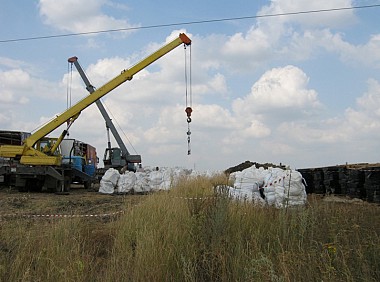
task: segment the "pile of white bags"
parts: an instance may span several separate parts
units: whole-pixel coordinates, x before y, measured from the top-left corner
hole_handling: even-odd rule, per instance
[[[111,194],[115,192],[114,191],[120,177],[120,174],[116,169],[110,168],[105,173],[100,182],[100,186],[99,191],[101,193],[107,194]]]
[[[116,185],[117,191],[119,193],[126,193],[131,192],[132,189],[134,189],[136,182],[137,178],[134,172],[127,171],[123,174],[121,174],[119,179]]]
[[[190,174],[190,172],[184,169],[178,168],[158,168],[145,167],[143,171],[139,171],[135,173],[127,171],[123,174],[120,174],[118,170],[111,168],[106,171],[100,182],[99,192],[104,194],[121,193],[127,193],[132,191],[136,193],[143,193],[162,190],[169,190],[181,176]]]
[[[297,171],[286,170],[286,171],[279,169],[273,169],[268,174],[266,182],[266,185],[264,185],[264,192],[266,200],[269,205],[273,205],[280,208],[290,206],[294,206],[305,205],[307,200],[306,191],[305,187],[302,180],[302,175]]]
[[[135,173],[136,177],[136,180],[134,188],[134,192],[139,193],[145,193],[151,191],[151,188],[149,182],[149,177],[147,177],[147,173],[143,172],[137,172]]]
[[[307,201],[307,197],[305,188],[301,174],[297,171],[285,170],[278,168],[273,168],[265,169],[261,167],[258,169],[254,166],[253,166],[242,171],[236,172],[230,175],[232,181],[234,182],[233,187],[228,186],[223,189],[228,189],[229,196],[234,199],[243,200],[249,200],[259,204],[265,204],[279,208],[295,206],[305,205]],[[260,193],[261,188],[264,199]]]
[[[233,187],[229,186],[219,186],[219,191],[223,191],[229,195],[232,199],[243,200],[248,200],[257,204],[274,206],[280,208],[306,205],[307,197],[302,175],[297,171],[274,168],[264,169],[263,167],[257,168],[253,166],[242,171],[231,173],[230,178],[233,182]],[[175,185],[181,176],[197,177],[201,175],[207,176],[209,173],[204,174],[179,168],[158,168],[145,167],[143,172],[126,172],[122,175],[115,169],[108,169],[100,182],[100,187],[99,192],[104,194],[121,193],[127,193],[132,191],[136,193],[143,193],[164,190],[168,190]]]

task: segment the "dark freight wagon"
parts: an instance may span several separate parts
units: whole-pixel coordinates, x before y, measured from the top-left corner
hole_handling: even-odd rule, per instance
[[[344,195],[354,198],[358,198],[372,202],[380,203],[380,164],[375,164],[362,163],[358,164],[350,164],[324,167],[314,168],[297,169],[302,175],[307,185],[306,188],[307,193]]]

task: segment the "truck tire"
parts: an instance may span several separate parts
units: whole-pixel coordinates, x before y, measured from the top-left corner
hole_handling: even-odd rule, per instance
[[[26,187],[28,191],[35,192],[41,192],[42,190],[43,182],[41,180],[37,179],[27,179],[26,183]]]
[[[64,191],[62,192],[69,192],[71,187],[71,182],[72,180],[70,176],[65,176],[64,179]]]
[[[92,181],[85,181],[84,183],[84,187],[87,191],[88,190],[92,188]]]

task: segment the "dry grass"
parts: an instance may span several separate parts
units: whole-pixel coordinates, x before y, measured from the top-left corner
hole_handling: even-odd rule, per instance
[[[256,207],[249,203],[234,202],[223,196],[215,197],[213,187],[217,183],[226,184],[226,179],[221,176],[217,178],[182,179],[177,186],[168,192],[156,193],[146,197],[136,206],[128,205],[127,212],[119,218],[109,221],[78,219],[69,219],[48,221],[24,219],[0,221],[0,281],[192,281],[380,281],[380,219],[379,206],[364,203],[352,205],[344,203],[325,202],[312,198],[306,208],[279,210],[267,207]]]

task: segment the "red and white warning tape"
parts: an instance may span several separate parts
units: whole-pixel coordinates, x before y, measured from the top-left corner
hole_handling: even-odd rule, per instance
[[[285,176],[284,176],[280,178],[265,185],[264,184],[264,188],[268,187],[269,186],[273,186],[274,184],[281,183],[281,180],[282,182],[285,178]]]
[[[117,212],[98,214],[84,214],[80,215],[76,214],[20,214],[16,213],[6,214],[0,214],[0,221],[1,221],[5,219],[24,218],[35,219],[51,219],[74,218],[102,218],[115,216],[126,213],[124,212],[126,211],[122,210]],[[218,197],[212,196],[208,197],[172,197],[176,199],[193,200],[202,200],[215,199]]]
[[[110,217],[125,213],[125,211],[116,211],[118,212],[99,214],[86,214],[82,215],[68,214],[19,214],[15,213],[11,214],[0,214],[0,222],[2,219],[13,218],[22,218],[43,219],[47,219],[54,218],[52,219],[61,218],[99,218]]]
[[[193,200],[202,200],[214,199],[218,198],[214,196],[206,197],[181,197],[177,196],[179,197],[172,197],[175,199]]]

